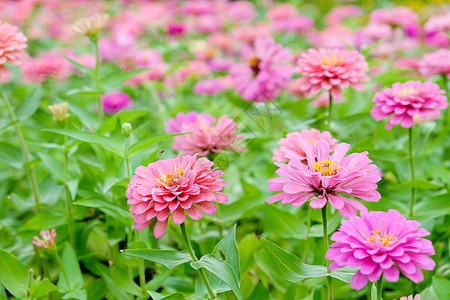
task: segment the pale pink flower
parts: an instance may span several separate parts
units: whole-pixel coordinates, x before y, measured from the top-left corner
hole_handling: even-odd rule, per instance
[[[339,230],[330,237],[334,242],[326,254],[326,258],[333,261],[330,266],[330,271],[347,266],[354,268],[360,268],[351,279],[351,287],[360,291],[369,281],[376,282],[383,275],[388,282],[397,282],[401,271],[406,277],[416,283],[422,282],[424,278],[421,269],[430,270],[434,269],[436,263],[427,255],[434,255],[435,251],[430,240],[421,238],[430,234],[427,230],[419,227],[420,223],[414,220],[408,220],[395,210],[391,210],[387,212],[375,211],[361,213],[361,217],[355,216],[343,222]]]
[[[55,229],[51,229],[51,231],[48,230],[42,231],[40,233],[42,240],[37,236],[34,236],[33,239],[32,243],[36,246],[41,248],[45,248],[47,249],[52,248],[55,246],[56,238],[57,234]]]
[[[232,20],[239,23],[252,21],[256,16],[256,11],[253,3],[252,2],[244,1],[232,1],[227,4],[227,8],[225,12],[230,18]]]
[[[400,298],[400,300],[420,300],[420,295],[418,294],[416,294],[413,299],[413,295],[405,296]]]
[[[209,62],[209,66],[211,70],[212,71],[225,72],[229,71],[229,70],[233,64],[233,62],[231,59],[227,58],[212,58]]]
[[[20,65],[23,61],[27,55],[25,51],[27,47],[27,39],[18,27],[11,25],[7,23],[2,23],[0,20],[0,84],[9,82],[11,79],[11,75],[9,70],[4,66],[7,62],[16,65]]]
[[[193,0],[189,1],[186,1],[183,6],[182,11],[183,14],[188,15],[192,15],[199,16],[206,15],[214,13],[215,9],[215,5],[214,1],[202,0]]]
[[[432,16],[424,25],[424,28],[426,32],[443,32],[450,31],[450,12],[446,13]]]
[[[266,24],[260,23],[259,23],[255,25],[246,25],[233,28],[232,35],[237,41],[248,43],[253,43],[259,38],[267,38],[271,36],[271,32],[269,28]]]
[[[349,28],[343,25],[339,24],[328,26],[323,30],[321,32],[313,30],[307,33],[307,37],[310,42],[317,48],[343,48],[347,49],[350,46],[355,44],[355,33]]]
[[[269,191],[280,191],[282,192],[273,196],[266,202],[270,204],[281,200],[282,205],[290,203],[294,206],[300,206],[308,200],[314,198],[309,205],[315,209],[323,208],[328,202],[343,216],[347,218],[357,215],[357,211],[368,212],[367,208],[357,200],[344,197],[344,195],[351,196],[372,202],[379,202],[381,195],[376,191],[377,183],[381,179],[379,170],[367,156],[368,152],[354,153],[344,157],[351,146],[347,143],[337,144],[332,155],[330,155],[330,143],[323,140],[317,140],[313,145],[308,139],[300,138],[298,143],[306,155],[306,164],[298,158],[297,154],[291,151],[285,150],[284,154],[290,160],[288,164],[275,162],[279,168],[275,173],[280,176],[269,180]]]
[[[245,151],[245,147],[237,145],[238,141],[245,138],[241,135],[237,134],[237,125],[232,119],[228,119],[226,115],[221,116],[214,125],[216,119],[210,115],[193,111],[186,114],[178,113],[175,118],[171,118],[166,124],[166,132],[175,133],[186,133],[193,132],[190,134],[181,135],[173,137],[175,142],[172,147],[175,150],[184,152],[187,154],[196,154],[203,156],[207,156],[210,152],[219,153],[225,150],[240,152]]]
[[[410,69],[415,71],[419,71],[420,59],[413,57],[405,57],[403,58],[398,58],[394,63],[394,67],[400,69]]]
[[[296,15],[297,13],[297,9],[291,4],[287,3],[283,3],[276,6],[267,11],[267,17],[271,20],[279,20],[291,17]]]
[[[133,52],[134,54],[135,48],[135,43],[124,42],[114,39],[108,39],[104,38],[99,40],[99,55],[103,61],[112,62],[117,62],[115,63],[121,62],[122,59],[127,56],[128,53]]]
[[[381,92],[377,92],[373,100],[375,104],[371,112],[372,117],[377,121],[387,117],[392,116],[386,124],[386,129],[390,130],[392,126],[401,123],[402,128],[410,128],[413,124],[413,116],[417,114],[423,118],[429,118],[430,114],[439,117],[439,109],[444,109],[448,107],[447,98],[445,95],[445,91],[440,89],[439,85],[429,82],[423,83],[419,81],[410,81],[403,83],[394,83],[392,88],[386,88]]]
[[[271,101],[280,94],[281,90],[288,87],[293,70],[291,63],[292,58],[289,49],[283,47],[279,44],[275,44],[274,38],[258,38],[254,44],[254,48],[244,54],[247,62],[238,64],[231,68],[230,74],[233,79],[236,88],[236,92],[240,94],[244,100],[259,102]]]
[[[364,81],[370,80],[366,74],[368,70],[368,65],[363,55],[356,51],[352,51],[343,49],[324,49],[322,48],[318,50],[314,49],[310,49],[302,53],[300,58],[296,61],[298,66],[296,70],[302,76],[299,82],[301,90],[309,97],[319,93],[322,89],[329,90],[333,99],[342,99],[342,89],[352,86],[356,90],[360,91],[365,88]]]
[[[202,219],[203,213],[214,214],[217,208],[214,203],[228,203],[228,197],[220,192],[227,184],[220,177],[224,173],[214,167],[214,163],[203,157],[198,159],[194,156],[187,155],[165,160],[161,160],[151,163],[146,167],[142,166],[137,167],[126,192],[127,202],[131,206],[130,213],[134,214],[135,228],[141,231],[149,226],[152,221],[156,217],[154,232],[155,238],[161,238],[165,233],[170,215],[174,223],[179,225],[185,222],[186,214],[194,220]]]
[[[58,81],[63,81],[70,77],[75,71],[74,67],[63,57],[59,53],[55,51],[51,51],[42,53],[36,58],[30,58],[25,61],[22,66],[20,70],[22,77],[23,81],[27,83],[40,83],[45,81],[51,78]],[[70,53],[65,53],[66,57],[68,54],[71,58],[76,60],[74,56]]]
[[[441,49],[435,52],[423,54],[422,60],[421,60],[419,65],[420,73],[425,76],[429,77],[435,75],[443,75],[450,79],[450,50],[446,49]]]
[[[337,140],[331,137],[330,132],[326,131],[321,132],[315,128],[309,129],[311,130],[304,129],[300,132],[292,132],[287,134],[286,138],[282,138],[278,143],[281,147],[273,151],[273,160],[279,162],[288,162],[290,159],[284,155],[288,152],[294,153],[301,162],[307,158],[306,154],[302,148],[299,143],[300,137],[309,141],[314,145],[316,141],[320,140],[324,140],[328,143],[330,147],[330,151],[333,151],[335,149]]]
[[[101,100],[103,111],[107,114],[111,115],[119,112],[123,110],[124,109],[128,109],[132,107],[133,103],[131,98],[126,93],[122,92],[110,92],[103,95],[102,94]]]
[[[332,9],[325,17],[325,23],[328,25],[333,25],[351,17],[357,17],[361,15],[362,11],[360,7],[356,5],[341,5]]]
[[[364,27],[356,33],[355,44],[356,48],[366,47],[370,47],[376,42],[382,39],[387,39],[391,37],[392,33],[392,27],[386,24],[373,23],[369,23],[368,25]]]
[[[373,22],[391,25],[392,26],[400,26],[405,27],[409,25],[416,25],[418,22],[418,16],[411,8],[407,7],[397,7],[393,9],[378,9],[373,11],[370,15],[370,21]]]
[[[202,95],[215,95],[222,91],[226,89],[226,87],[220,79],[216,78],[209,78],[211,79],[206,79],[198,82],[194,87],[193,90],[195,94]]]
[[[165,75],[166,65],[163,60],[161,55],[156,50],[150,49],[143,49],[145,50],[140,50],[129,53],[121,59],[121,66],[125,71],[129,71],[133,69],[144,68],[152,68],[148,71],[144,72],[129,79],[125,83],[126,85],[133,86],[139,86],[143,84],[148,81],[158,81],[162,79]]]

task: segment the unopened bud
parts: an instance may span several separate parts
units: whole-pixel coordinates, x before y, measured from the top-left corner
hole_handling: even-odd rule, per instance
[[[55,121],[60,122],[64,122],[69,117],[68,110],[68,105],[70,105],[66,102],[62,102],[60,103],[48,106],[48,107],[53,116]]]
[[[123,123],[122,126],[121,130],[123,135],[126,137],[129,137],[132,131],[132,125],[130,123],[126,122],[127,123]]]

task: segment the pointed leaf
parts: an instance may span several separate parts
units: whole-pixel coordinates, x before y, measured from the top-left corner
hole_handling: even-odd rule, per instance
[[[94,75],[94,70],[83,65],[75,61],[61,53],[59,54],[69,62],[77,69],[81,71],[87,75],[91,77],[95,76]]]
[[[168,268],[172,269],[178,265],[191,261],[191,257],[187,251],[168,250],[146,249],[129,249],[125,250],[120,251],[126,255],[138,257],[162,264]]]
[[[128,157],[130,157],[144,150],[150,146],[158,142],[181,134],[162,134],[160,135],[156,135],[143,140],[138,142],[131,146],[128,150]]]
[[[27,291],[28,273],[26,269],[23,265],[15,256],[4,250],[0,249],[0,283],[13,295],[17,298],[21,299],[25,298],[25,295]]]
[[[152,69],[150,68],[143,68],[141,69],[136,69],[129,71],[119,72],[115,72],[104,77],[100,79],[101,84],[103,85],[112,86],[116,86],[120,84],[128,79],[140,74],[148,71]]]
[[[36,111],[39,107],[41,102],[42,96],[42,89],[39,87],[37,87],[23,100],[21,105],[17,108],[16,113],[16,115],[17,119],[21,120],[25,120],[32,116]]]
[[[64,249],[61,259],[62,264],[66,272],[67,277],[70,283],[71,291],[75,291],[81,289],[83,286],[83,280],[79,263],[76,255],[73,249],[69,243],[67,243]],[[69,290],[65,277],[62,271],[60,271],[58,283],[58,286],[63,288]]]

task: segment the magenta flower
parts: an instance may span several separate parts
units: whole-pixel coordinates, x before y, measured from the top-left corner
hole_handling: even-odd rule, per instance
[[[277,143],[282,147],[273,151],[273,160],[279,162],[288,162],[289,160],[284,153],[289,152],[294,153],[300,161],[307,159],[306,154],[302,148],[299,143],[300,137],[309,141],[314,145],[317,140],[323,140],[327,142],[330,146],[330,151],[333,151],[336,146],[335,143],[338,141],[332,137],[329,131],[321,132],[315,128],[309,129],[311,130],[304,129],[300,132],[292,132],[287,134],[285,139],[284,137]]]
[[[276,172],[280,177],[269,179],[269,191],[279,191],[283,192],[273,196],[268,200],[269,204],[279,201],[283,204],[290,203],[294,206],[300,206],[308,200],[314,198],[310,203],[311,207],[315,209],[323,208],[327,201],[345,217],[348,218],[356,215],[358,210],[365,212],[369,211],[364,205],[356,200],[344,197],[343,195],[353,196],[366,201],[375,202],[379,201],[381,196],[376,190],[377,182],[381,179],[379,170],[368,157],[367,152],[359,153],[353,153],[344,157],[351,145],[343,143],[337,145],[332,155],[330,155],[330,144],[323,140],[317,140],[314,145],[306,139],[300,137],[299,144],[306,155],[307,164],[302,163],[294,152],[285,150],[285,156],[290,160],[288,164],[280,163],[275,163],[279,168]]]
[[[284,48],[279,44],[275,44],[274,38],[268,38],[260,37],[255,40],[254,47],[250,52],[245,54],[248,63],[238,64],[232,67],[230,71],[231,76],[235,85],[236,91],[241,95],[244,100],[259,102],[271,101],[280,94],[281,89],[287,88],[294,68],[290,65],[291,56],[288,48]]]
[[[215,95],[222,91],[227,89],[227,88],[224,83],[220,79],[216,78],[209,78],[211,79],[206,79],[198,82],[194,87],[193,90],[195,94],[202,95]]]
[[[34,236],[33,239],[32,243],[36,246],[42,248],[46,248],[46,249],[54,247],[56,239],[56,231],[55,229],[51,229],[51,231],[47,230],[41,231],[40,234],[42,238],[42,241],[38,236]]]
[[[400,300],[420,300],[420,295],[418,294],[416,294],[413,299],[413,295],[405,296],[400,298]]]
[[[155,238],[160,238],[165,234],[170,214],[174,223],[178,225],[184,223],[187,215],[194,220],[202,219],[203,213],[214,214],[217,208],[213,202],[222,203],[228,202],[228,197],[220,192],[227,184],[220,177],[223,172],[213,167],[214,163],[205,158],[186,155],[166,160],[161,160],[151,163],[147,167],[141,166],[137,167],[126,192],[127,203],[131,205],[130,212],[134,217],[136,229],[141,231],[149,226],[152,221],[156,217],[154,232]]]
[[[120,92],[109,92],[111,93],[104,94],[101,98],[102,107],[105,113],[111,115],[119,112],[124,109],[129,108],[131,108],[133,104],[132,100],[126,93]]]
[[[450,50],[446,49],[441,49],[435,52],[423,54],[423,57],[419,64],[419,69],[421,74],[429,77],[435,75],[443,75],[450,79]]]
[[[365,86],[362,82],[370,80],[366,74],[368,70],[368,65],[363,55],[356,51],[351,51],[343,49],[327,49],[321,48],[318,50],[314,49],[310,49],[301,54],[301,56],[297,61],[298,66],[296,71],[303,76],[299,82],[301,90],[309,97],[319,93],[322,89],[329,90],[333,98],[338,100],[342,98],[342,90],[350,86],[359,91],[363,90]]]
[[[438,117],[440,113],[437,109],[445,109],[448,105],[444,90],[441,90],[437,84],[429,82],[424,83],[417,81],[409,81],[405,83],[394,83],[392,88],[386,88],[381,92],[377,92],[373,100],[376,103],[371,112],[372,117],[377,121],[392,115],[386,125],[386,129],[390,130],[392,126],[401,123],[402,128],[410,128],[413,124],[413,116],[417,114],[422,118],[429,118],[430,114]]]
[[[243,136],[236,133],[237,129],[237,125],[232,119],[228,119],[225,114],[218,119],[217,124],[214,124],[216,119],[214,117],[204,113],[198,113],[194,111],[187,114],[178,113],[176,117],[169,120],[166,124],[166,132],[177,133],[183,133],[192,132],[192,134],[187,134],[174,137],[175,142],[172,148],[178,151],[183,151],[187,154],[197,154],[201,156],[208,155],[210,152],[219,153],[225,150],[229,150],[239,152],[245,151],[245,147],[237,145],[238,141],[245,138]]]
[[[418,228],[420,224],[414,220],[408,220],[395,210],[390,210],[386,212],[374,211],[367,213],[361,213],[361,217],[355,216],[343,222],[339,230],[332,235],[331,240],[336,241],[327,252],[326,258],[333,261],[330,266],[331,270],[347,266],[354,268],[360,268],[353,277],[351,281],[351,287],[357,290],[362,289],[369,281],[376,282],[382,274],[388,282],[397,282],[399,278],[399,270],[408,278],[417,284],[424,280],[421,269],[430,270],[434,269],[436,263],[426,255],[434,255],[435,251],[430,240],[420,238],[430,234],[426,229]]]

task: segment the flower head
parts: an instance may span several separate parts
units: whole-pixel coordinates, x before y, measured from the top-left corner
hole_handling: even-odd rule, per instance
[[[178,113],[176,117],[169,120],[166,125],[166,132],[177,133],[185,133],[192,132],[192,134],[187,134],[174,137],[175,142],[173,146],[173,150],[183,151],[188,154],[193,154],[197,153],[203,157],[211,152],[219,153],[224,150],[228,150],[240,152],[245,151],[244,147],[237,145],[238,141],[245,138],[243,136],[236,133],[237,129],[237,125],[232,119],[228,119],[226,115],[221,116],[216,123],[214,117],[203,113],[198,113],[194,111],[187,114]]]
[[[441,49],[435,52],[423,54],[423,57],[419,64],[419,69],[421,74],[425,76],[444,75],[448,78],[450,78],[450,50],[446,49]]]
[[[379,9],[375,10],[370,14],[370,18],[371,22],[386,24],[394,26],[400,26],[405,27],[409,25],[414,25],[418,23],[418,17],[416,13],[412,9],[408,7],[397,7],[393,9]]]
[[[420,295],[418,294],[416,294],[413,299],[413,295],[405,296],[400,298],[400,300],[420,300]]]
[[[285,156],[285,151],[291,152],[296,154],[297,158],[301,161],[305,160],[307,158],[306,154],[302,148],[299,143],[299,139],[303,138],[309,141],[314,145],[317,140],[323,140],[330,144],[330,150],[333,151],[336,146],[335,143],[338,141],[332,137],[328,131],[321,132],[315,128],[309,129],[311,130],[304,129],[300,132],[292,132],[287,134],[285,138],[281,139],[278,143],[281,147],[273,151],[273,160],[280,162],[286,162],[290,160]]]
[[[92,36],[98,33],[100,29],[102,29],[105,25],[109,19],[109,15],[107,14],[96,14],[94,15],[95,16],[82,18],[76,21],[73,25],[73,30],[78,33],[83,35]]]
[[[68,110],[68,106],[69,106],[68,102],[62,102],[57,104],[51,105],[49,105],[48,108],[52,114],[54,118],[55,121],[59,122],[63,122],[69,117]]]
[[[279,95],[280,91],[288,86],[292,74],[293,68],[290,63],[291,57],[288,49],[283,47],[279,44],[275,44],[274,38],[264,37],[255,39],[254,48],[245,55],[248,62],[234,65],[230,71],[231,76],[235,85],[236,90],[242,97],[245,100],[260,102],[270,101]]]
[[[335,241],[326,254],[326,258],[333,261],[330,266],[331,270],[347,266],[354,268],[360,268],[353,277],[351,281],[351,287],[357,290],[362,289],[369,281],[376,282],[382,274],[387,281],[392,282],[398,281],[400,271],[408,278],[417,284],[424,280],[421,269],[432,270],[435,266],[435,262],[427,256],[436,254],[431,241],[421,238],[430,234],[427,230],[419,227],[419,222],[412,220],[408,220],[395,210],[389,210],[388,212],[374,211],[367,213],[361,213],[361,217],[355,216],[343,222],[339,230],[332,235],[331,240]]]
[[[133,104],[132,100],[126,93],[120,92],[109,92],[111,93],[104,94],[101,98],[102,107],[105,113],[108,114],[114,114],[119,112],[122,110],[127,108],[131,108]]]
[[[223,82],[218,78],[209,78],[211,79],[206,79],[198,82],[194,87],[193,90],[195,94],[202,95],[215,95],[224,90],[227,88]]]
[[[56,231],[55,229],[51,229],[51,231],[47,230],[43,231],[40,232],[40,234],[43,239],[41,241],[38,236],[34,236],[32,243],[36,246],[42,248],[53,248],[55,244],[56,238]]]
[[[321,48],[318,50],[314,49],[310,49],[303,53],[297,61],[298,68],[295,70],[304,77],[299,80],[300,88],[308,97],[319,93],[322,89],[329,90],[334,99],[342,99],[342,90],[350,86],[359,91],[363,90],[365,86],[362,82],[370,80],[366,74],[368,70],[368,65],[363,55],[356,51],[351,51],[344,49],[327,49]]]
[[[441,90],[437,84],[429,82],[424,83],[417,81],[409,81],[405,83],[394,83],[392,88],[387,88],[380,92],[376,93],[373,102],[376,103],[372,109],[371,114],[376,121],[378,121],[386,117],[392,116],[386,124],[386,129],[390,130],[392,126],[401,123],[402,128],[410,128],[413,124],[413,116],[418,114],[422,118],[429,118],[431,114],[437,117],[440,115],[438,109],[445,109],[448,105],[444,90]]]
[[[128,199],[127,203],[131,205],[130,211],[134,216],[136,230],[142,230],[148,227],[155,217],[156,223],[154,229],[154,236],[159,239],[164,235],[170,215],[174,223],[178,225],[185,222],[186,214],[194,220],[202,219],[202,213],[213,214],[217,211],[214,202],[225,203],[229,200],[226,195],[220,192],[227,184],[220,177],[224,173],[213,167],[214,163],[205,158],[187,155],[165,160],[160,160],[145,167],[139,166],[131,180],[126,193]]]
[[[0,20],[0,84],[6,83],[11,80],[11,73],[4,65],[8,62],[15,65],[20,65],[27,55],[25,51],[27,47],[27,39],[18,27],[11,25],[7,23],[2,23]]]
[[[297,154],[291,151],[285,150],[285,156],[290,160],[288,164],[280,163],[275,163],[279,168],[276,172],[280,177],[269,179],[269,191],[279,191],[283,192],[273,196],[268,200],[269,204],[281,200],[282,205],[290,203],[294,206],[299,206],[312,198],[310,206],[315,209],[323,208],[327,201],[341,213],[344,217],[348,218],[356,215],[358,210],[368,212],[367,208],[363,204],[356,200],[344,197],[343,195],[353,196],[366,201],[377,202],[381,196],[376,190],[378,181],[381,180],[378,169],[367,156],[368,152],[354,153],[344,157],[351,145],[343,143],[337,145],[332,155],[330,155],[330,144],[323,140],[318,140],[313,144],[302,137],[298,141],[300,146],[306,154],[306,164],[299,160]]]

